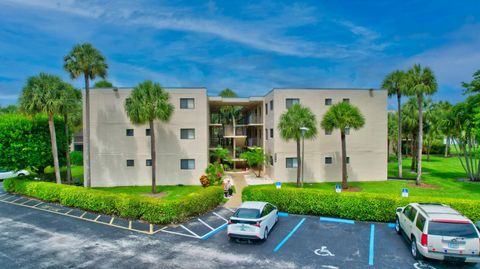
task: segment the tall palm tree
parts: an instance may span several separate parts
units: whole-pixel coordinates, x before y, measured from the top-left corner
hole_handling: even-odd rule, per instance
[[[423,135],[423,100],[425,96],[429,96],[433,94],[437,91],[437,84],[435,76],[432,70],[428,67],[422,68],[420,64],[415,64],[412,68],[408,70],[407,75],[407,83],[411,93],[417,97],[418,106],[419,112],[418,123],[418,144],[417,151],[418,149],[417,164],[417,171],[416,184],[420,185],[421,181],[422,171],[422,157]]]
[[[400,70],[396,70],[389,74],[385,77],[382,83],[382,88],[387,89],[389,96],[397,96],[397,113],[398,117],[397,126],[397,147],[398,169],[398,177],[401,178],[403,177],[402,155],[402,122],[401,101],[401,97],[406,93],[404,88],[405,80],[405,72]]]
[[[302,162],[300,154],[300,144],[302,136],[300,127],[307,127],[308,131],[305,132],[304,137],[307,139],[312,139],[316,136],[317,132],[317,121],[314,113],[310,109],[299,104],[295,104],[280,116],[280,120],[277,127],[280,131],[280,135],[284,140],[288,141],[293,140],[296,142],[297,150],[297,187],[303,187],[303,183],[300,179],[301,172]]]
[[[351,128],[357,130],[363,127],[365,123],[365,119],[360,110],[355,106],[349,103],[345,102],[340,102],[330,107],[323,117],[321,124],[322,128],[330,132],[334,129],[338,129],[340,130],[342,153],[342,189],[348,189],[347,178],[347,173],[346,160],[347,156],[346,149],[346,138],[345,131],[347,128]]]
[[[85,83],[85,127],[83,131],[84,143],[84,153],[85,165],[84,169],[85,183],[86,187],[91,187],[90,154],[90,95],[89,91],[90,89],[89,82],[97,77],[106,78],[108,66],[105,57],[98,50],[88,43],[84,43],[75,45],[70,53],[64,57],[64,69],[69,73],[71,78],[75,79],[82,75],[83,75]]]
[[[40,113],[44,113],[48,115],[48,119],[51,142],[52,154],[54,165],[55,176],[57,185],[61,183],[60,171],[54,121],[54,114],[59,113],[62,102],[62,92],[64,84],[60,77],[44,73],[41,73],[37,76],[30,77],[23,89],[20,98],[20,107],[23,112],[31,115]]]
[[[390,151],[391,147],[393,150],[394,146],[392,144],[398,139],[397,136],[398,132],[397,127],[398,118],[396,113],[394,112],[388,112],[388,143],[387,150],[388,154],[387,155],[389,159],[391,153]],[[397,150],[398,152],[398,147]]]
[[[156,193],[156,155],[155,134],[154,121],[158,120],[162,122],[168,122],[172,115],[174,110],[174,106],[170,102],[169,94],[161,87],[159,83],[155,83],[151,81],[144,81],[135,87],[130,95],[125,102],[125,109],[131,122],[135,124],[143,124],[148,122],[149,124],[151,140],[151,150],[152,172],[152,193]]]

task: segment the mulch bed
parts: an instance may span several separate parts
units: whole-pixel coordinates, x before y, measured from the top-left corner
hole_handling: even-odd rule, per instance
[[[410,187],[417,188],[434,189],[436,189],[440,188],[440,186],[428,184],[422,183],[419,185],[413,184],[415,183],[411,183],[407,185]]]
[[[165,192],[159,192],[154,194],[150,193],[141,194],[142,196],[146,196],[154,198],[161,198],[165,197],[167,193]]]
[[[350,187],[347,189],[342,189],[342,192],[360,192],[362,189],[358,187]]]

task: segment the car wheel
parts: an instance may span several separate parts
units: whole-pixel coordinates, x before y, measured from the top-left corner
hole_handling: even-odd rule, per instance
[[[399,234],[401,234],[402,230],[402,228],[401,228],[398,216],[397,215],[395,222],[395,231]]]
[[[422,255],[420,254],[418,250],[416,241],[415,237],[412,237],[411,244],[411,253],[414,259],[419,260],[423,259],[422,258]]]
[[[263,241],[264,239],[264,241],[267,240],[268,236],[268,228],[265,228],[264,233]]]
[[[26,175],[22,173],[20,173],[16,176],[21,177]]]

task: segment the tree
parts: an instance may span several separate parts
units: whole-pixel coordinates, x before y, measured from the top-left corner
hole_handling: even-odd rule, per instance
[[[222,163],[222,161],[229,161],[231,160],[230,155],[230,153],[228,149],[220,147],[218,147],[216,148],[210,152],[210,156],[215,159],[218,164]]]
[[[233,98],[238,97],[237,93],[234,91],[228,88],[226,88],[220,92],[219,95],[219,96],[227,98]]]
[[[114,85],[110,82],[106,80],[101,80],[96,82],[95,81],[94,88],[112,88],[113,86]]]
[[[84,153],[85,165],[84,169],[85,185],[90,188],[91,184],[90,157],[90,89],[89,82],[97,77],[106,78],[108,66],[104,57],[98,50],[88,43],[84,43],[75,45],[70,53],[64,57],[64,69],[69,73],[71,78],[75,79],[82,75],[83,75],[85,83],[85,127],[83,131],[84,143]]]
[[[388,152],[387,156],[390,157],[390,149],[393,147],[392,144],[393,143],[398,139],[397,137],[398,131],[397,126],[398,118],[396,113],[394,112],[389,112],[388,115],[388,146],[387,148]],[[396,148],[396,152],[397,151],[400,149]]]
[[[342,189],[348,189],[347,178],[348,178],[347,174],[346,157],[347,159],[346,146],[346,129],[352,129],[357,130],[363,127],[365,123],[365,118],[357,107],[347,102],[340,102],[330,107],[330,108],[324,115],[322,120],[321,125],[323,129],[330,132],[336,129],[340,130],[342,157]]]
[[[9,105],[5,107],[1,107],[0,105],[0,114],[13,114],[18,113],[18,107],[15,105]]]
[[[465,94],[476,93],[480,93],[480,70],[479,70],[475,72],[473,76],[473,80],[469,83],[462,82],[462,86],[465,88],[464,91]]]
[[[20,105],[22,112],[31,115],[42,113],[48,114],[48,120],[49,126],[53,160],[56,180],[57,184],[61,184],[60,170],[59,163],[55,128],[54,121],[54,115],[60,113],[60,109],[62,104],[62,91],[65,83],[58,76],[50,75],[45,73],[41,73],[37,76],[31,77],[27,80],[27,83],[23,89],[20,98]]]
[[[281,138],[287,141],[293,140],[296,142],[297,150],[297,187],[303,187],[303,181],[300,180],[301,170],[301,164],[303,160],[301,160],[300,151],[300,143],[302,136],[300,128],[302,127],[306,127],[309,129],[305,133],[304,137],[307,139],[312,139],[316,137],[317,131],[317,121],[314,113],[310,109],[299,104],[295,104],[280,116],[280,120],[277,127],[279,129]]]
[[[257,169],[259,174],[255,174],[255,171],[254,173],[257,177],[261,177],[261,172],[262,166],[265,162],[267,157],[266,156],[263,149],[260,147],[254,147],[247,150],[249,151],[243,152],[240,156],[240,158],[245,159],[247,164],[252,170]]]
[[[382,83],[382,88],[387,89],[389,96],[397,96],[397,114],[398,118],[397,127],[397,145],[398,173],[398,177],[402,178],[403,176],[402,171],[403,173],[402,156],[402,124],[401,97],[406,94],[405,89],[405,76],[406,78],[405,72],[400,70],[396,70],[386,76]]]
[[[403,105],[402,112],[402,128],[406,137],[410,143],[410,153],[412,157],[411,166],[410,170],[413,172],[416,172],[417,158],[416,143],[418,139],[418,105],[416,97],[412,97]]]
[[[418,106],[419,110],[418,121],[419,123],[418,142],[417,167],[417,171],[416,184],[420,185],[421,181],[422,171],[422,160],[423,138],[423,101],[424,97],[434,94],[437,90],[437,84],[435,76],[432,70],[428,67],[422,68],[420,64],[415,64],[412,68],[408,70],[407,75],[407,83],[409,90],[409,92],[417,97]]]
[[[144,81],[135,87],[129,97],[125,101],[125,109],[131,122],[135,124],[143,124],[148,123],[150,129],[152,172],[152,193],[156,193],[156,159],[155,130],[154,121],[157,120],[161,122],[168,122],[173,114],[174,107],[170,102],[169,94],[161,87],[159,83],[155,83],[151,81]]]
[[[441,119],[442,113],[439,103],[433,103],[431,99],[425,100],[426,107],[424,115],[425,123],[424,129],[425,133],[425,140],[427,156],[427,161],[430,161],[430,154],[432,145],[434,141],[438,141],[442,135],[440,123]]]
[[[445,158],[449,157],[449,151],[452,133],[454,132],[453,128],[454,128],[454,118],[450,118],[454,115],[451,113],[452,107],[452,105],[447,101],[440,101],[438,104],[439,111],[440,115],[439,118],[438,127],[440,131],[445,137],[445,147],[444,156]]]

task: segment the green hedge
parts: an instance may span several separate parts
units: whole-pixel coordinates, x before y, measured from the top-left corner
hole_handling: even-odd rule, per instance
[[[244,189],[242,195],[243,201],[267,201],[277,206],[279,210],[295,214],[301,214],[331,216],[355,220],[387,222],[394,221],[396,208],[403,206],[413,202],[426,202],[447,204],[459,211],[466,216],[474,221],[480,221],[480,206],[478,200],[455,199],[448,198],[428,197],[421,196],[405,198],[397,196],[383,194],[361,193],[337,193],[333,191],[329,191],[310,189],[287,188],[277,189],[273,186],[269,185],[263,185],[261,186],[249,186]]]
[[[223,191],[221,187],[209,187],[176,200],[163,200],[154,198],[124,194],[115,194],[108,192],[80,187],[67,185],[63,185],[47,182],[40,182],[17,178],[4,179],[4,189],[9,192],[21,194],[50,202],[55,202],[68,206],[80,208],[89,211],[135,219],[141,219],[153,223],[164,224],[182,222],[193,216],[201,214],[210,210],[218,205],[223,199]]]

